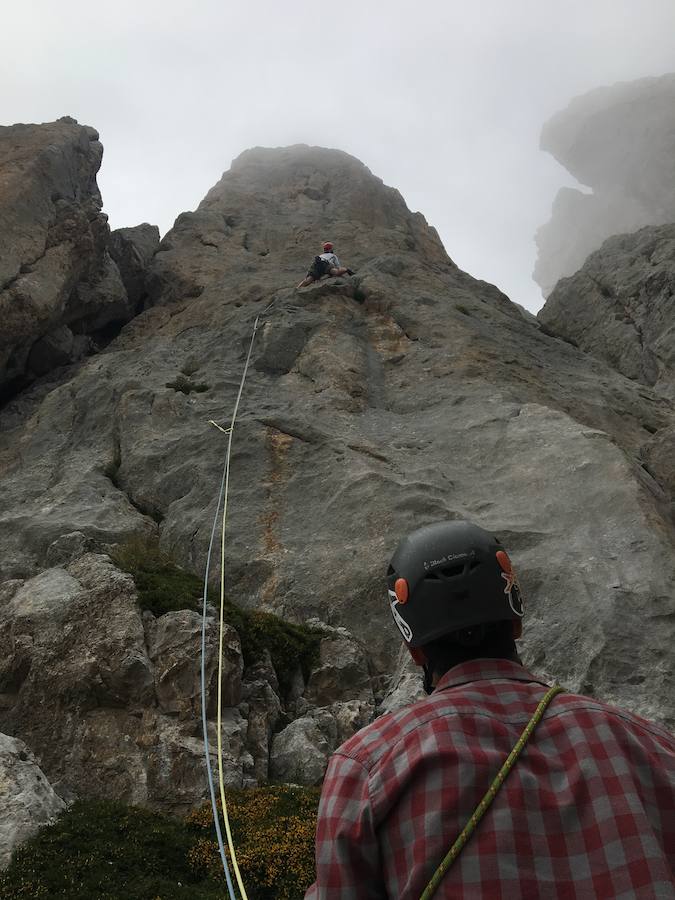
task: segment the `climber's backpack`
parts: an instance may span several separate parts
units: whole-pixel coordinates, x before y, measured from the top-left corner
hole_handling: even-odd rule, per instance
[[[313,263],[308,272],[314,279],[319,280],[322,276],[328,272],[330,268],[330,264],[327,260],[323,259],[319,256],[315,256]]]

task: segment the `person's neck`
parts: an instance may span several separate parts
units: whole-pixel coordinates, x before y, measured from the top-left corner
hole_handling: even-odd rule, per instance
[[[484,657],[486,656],[477,657],[459,662],[444,671],[440,673],[435,670],[432,676],[431,683],[432,687],[435,688],[442,677],[449,672],[451,672],[459,666],[463,665],[467,662],[472,662],[476,659],[498,659],[513,662],[522,665],[522,661],[517,653],[515,653],[507,657],[502,656],[498,657]]]

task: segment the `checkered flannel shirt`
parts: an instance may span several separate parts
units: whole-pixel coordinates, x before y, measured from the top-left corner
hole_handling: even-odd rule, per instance
[[[438,898],[489,898],[493,900],[575,898],[675,898],[675,738],[662,728],[639,717],[580,695],[557,695],[493,803],[434,896]],[[317,881],[308,891],[305,900],[419,899],[430,878],[475,809],[546,691],[546,684],[516,663],[500,660],[476,660],[451,668],[428,698],[379,719],[347,741],[332,757],[325,779],[319,811],[316,845]]]

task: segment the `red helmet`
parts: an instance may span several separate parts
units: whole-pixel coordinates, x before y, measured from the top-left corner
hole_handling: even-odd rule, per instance
[[[328,252],[333,250],[333,246],[331,242],[324,242],[323,245],[323,250]]]

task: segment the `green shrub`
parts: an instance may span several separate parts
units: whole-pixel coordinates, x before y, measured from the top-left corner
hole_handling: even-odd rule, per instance
[[[149,609],[154,615],[159,616],[171,611],[185,609],[202,610],[203,583],[196,575],[180,568],[173,563],[168,555],[161,551],[157,539],[144,536],[132,538],[111,553],[111,557],[118,567],[132,575],[139,595],[139,604],[142,609]]]
[[[225,879],[217,846],[210,805],[203,806],[182,820],[116,802],[79,800],[53,824],[46,827],[16,851],[9,867],[0,874],[0,899],[5,900],[37,900],[63,897],[75,900],[161,900],[222,898],[226,893]],[[250,900],[300,900],[315,877],[314,841],[320,789],[283,786],[225,791],[237,861]]]
[[[224,610],[224,619],[236,629],[240,637],[245,665],[252,664],[260,658],[264,649],[268,650],[283,693],[287,693],[294,673],[299,665],[306,680],[319,656],[320,642],[323,633],[319,630],[286,622],[273,614],[244,610],[227,601]]]
[[[5,900],[27,900],[64,897],[70,900],[173,900],[177,898],[223,898],[222,884],[207,871],[198,872],[191,861],[194,848],[202,837],[202,832],[196,825],[138,808],[110,801],[78,801],[53,824],[44,828],[16,852],[9,867],[0,874],[0,899]]]
[[[181,373],[171,382],[166,383],[165,386],[172,389],[177,392],[181,392],[187,395],[193,392],[197,392],[199,393],[207,391],[209,389],[210,385],[200,382],[194,382],[188,377]]]
[[[224,618],[239,634],[245,666],[259,661],[264,649],[268,649],[283,693],[287,693],[298,664],[306,679],[318,659],[322,631],[287,622],[273,614],[242,609],[226,598],[224,608]],[[139,605],[159,616],[172,610],[189,609],[201,612],[203,605],[203,581],[197,576],[176,566],[167,555],[160,550],[157,540],[136,536],[114,550],[111,556],[119,568],[133,575],[139,597]],[[209,600],[217,609],[220,605],[220,587],[215,585],[209,585]]]

